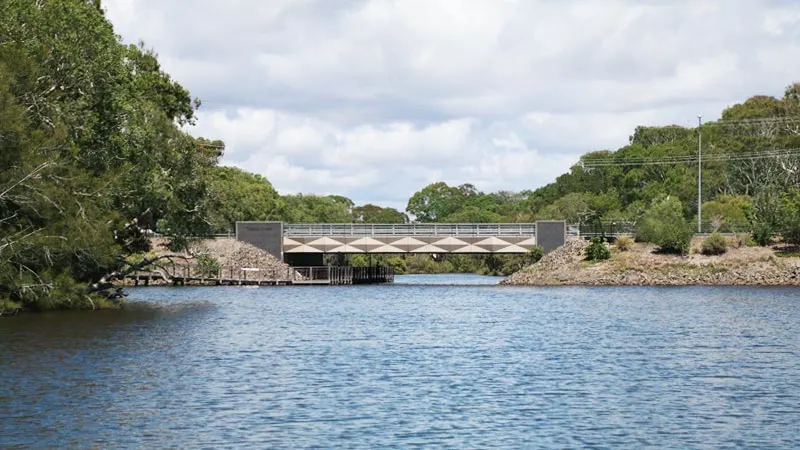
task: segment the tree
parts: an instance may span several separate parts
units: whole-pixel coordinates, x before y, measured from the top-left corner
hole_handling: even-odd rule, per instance
[[[783,216],[784,212],[779,187],[772,185],[767,185],[754,195],[753,201],[747,211],[747,215],[750,223],[752,236],[755,242],[759,245],[763,246],[768,245],[779,231],[784,220]]]
[[[269,181],[260,175],[249,173],[237,168],[220,166],[215,168],[212,172],[209,186],[210,206],[210,220],[215,232],[224,232],[232,230],[236,221],[262,221],[277,220],[282,206],[282,200]]]
[[[800,246],[800,189],[794,188],[784,193],[781,214],[782,217],[781,232],[785,242],[795,246]]]
[[[717,220],[722,223],[717,231],[724,232],[731,232],[740,231],[744,226],[745,230],[749,226],[747,218],[747,212],[751,204],[751,198],[746,196],[719,195],[714,200],[704,203],[702,207],[703,221],[709,223]]]
[[[352,208],[353,219],[355,222],[366,223],[384,223],[389,224],[394,223],[399,224],[408,222],[408,217],[404,214],[392,208],[385,208],[371,204],[368,204]]]
[[[688,252],[693,234],[692,227],[683,215],[683,206],[677,198],[668,196],[654,202],[644,215],[637,227],[637,240],[658,244],[662,251],[686,254]]]
[[[449,215],[445,216],[442,222],[453,223],[495,223],[502,222],[503,220],[502,216],[489,210],[480,208],[476,206],[467,206]]]
[[[478,196],[479,194],[472,185],[462,185],[458,187],[451,187],[443,182],[437,182],[427,186],[412,196],[409,201],[406,209],[410,214],[414,215],[417,221],[422,222],[433,222],[442,220],[449,215],[454,213],[463,206],[469,198]]]
[[[188,92],[162,71],[154,54],[141,48],[122,45],[96,3],[83,0],[51,0],[39,2],[8,0],[0,4],[0,148],[0,298],[3,304],[35,309],[96,307],[102,301],[91,287],[124,266],[127,254],[148,249],[147,233],[161,226],[171,232],[173,245],[184,245],[189,237],[209,233],[207,191],[209,174],[216,164],[222,150],[209,148],[182,131],[178,125],[192,123],[197,102],[191,102]]]
[[[352,214],[348,205],[352,205],[352,201],[343,197],[322,196],[298,194],[283,196],[282,202],[278,217],[283,221],[289,223],[348,223],[352,221]]]

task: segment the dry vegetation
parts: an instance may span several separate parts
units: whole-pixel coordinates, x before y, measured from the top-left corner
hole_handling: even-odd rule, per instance
[[[511,285],[800,285],[800,258],[792,257],[783,258],[776,256],[776,248],[748,247],[742,238],[729,238],[728,251],[722,255],[708,256],[700,254],[703,238],[694,238],[689,256],[657,253],[655,244],[634,243],[628,251],[622,252],[612,247],[612,258],[606,261],[595,263],[585,261],[584,249],[590,244],[582,240],[572,240],[563,247],[547,255],[539,262],[512,275],[503,283]]]

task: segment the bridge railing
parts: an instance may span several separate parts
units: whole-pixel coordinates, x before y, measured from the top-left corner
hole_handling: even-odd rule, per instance
[[[313,236],[454,236],[535,236],[536,228],[535,223],[493,223],[471,224],[455,223],[451,224],[443,223],[431,224],[416,223],[412,224],[283,224],[283,235],[288,237]]]

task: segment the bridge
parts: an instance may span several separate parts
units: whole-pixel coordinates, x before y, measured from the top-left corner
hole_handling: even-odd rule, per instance
[[[547,252],[564,244],[567,234],[567,227],[564,221],[541,221],[534,223],[457,223],[367,224],[286,224],[279,222],[236,222],[236,238],[254,245],[294,265],[315,265],[322,254],[411,254],[416,253],[435,254],[525,254],[534,246],[542,246]]]
[[[527,253],[531,247],[536,246],[536,224],[413,224],[285,224],[283,231],[283,250],[285,254],[300,253],[365,253],[370,254],[425,253]]]

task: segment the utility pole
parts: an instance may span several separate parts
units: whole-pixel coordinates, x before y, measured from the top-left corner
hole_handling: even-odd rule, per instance
[[[698,220],[697,225],[698,229],[697,232],[700,233],[702,232],[702,116],[698,115],[698,197],[697,210]]]

